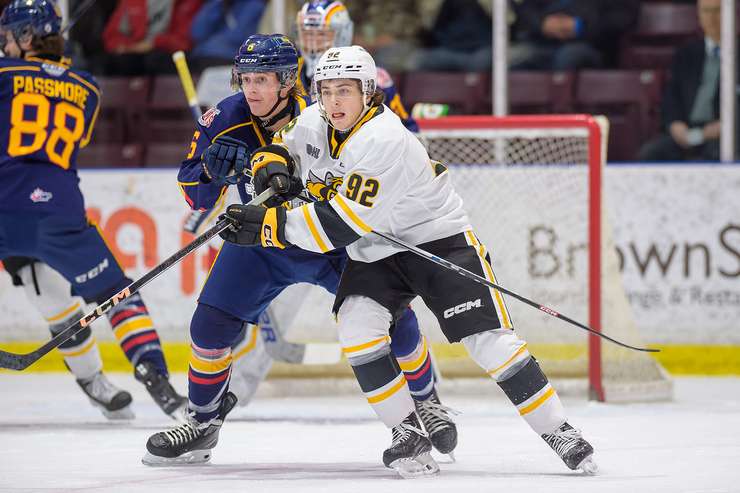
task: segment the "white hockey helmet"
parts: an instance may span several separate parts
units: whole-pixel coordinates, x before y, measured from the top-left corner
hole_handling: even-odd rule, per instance
[[[317,63],[322,54],[331,47],[348,46],[352,43],[354,25],[345,6],[341,1],[321,0],[311,0],[304,3],[304,4],[297,14],[296,23],[298,37],[298,46],[304,58],[308,78],[312,77]]]
[[[354,45],[352,46],[331,48],[322,55],[317,64],[311,86],[312,96],[318,103],[321,114],[329,122],[320,93],[320,83],[325,80],[338,79],[354,79],[360,81],[360,86],[363,97],[363,111],[360,118],[370,109],[369,100],[374,95],[377,85],[377,68],[371,55],[361,46]]]
[[[312,83],[312,93],[318,100],[320,82],[324,80],[337,79],[355,79],[361,81],[361,90],[365,96],[372,96],[377,86],[377,70],[373,57],[361,46],[354,45],[352,46],[331,48],[325,52],[319,60]]]

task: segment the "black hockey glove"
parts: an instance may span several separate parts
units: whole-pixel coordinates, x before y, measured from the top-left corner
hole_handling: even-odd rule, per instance
[[[290,245],[285,238],[285,225],[287,217],[286,209],[279,207],[266,208],[259,206],[232,204],[227,207],[226,213],[218,219],[228,218],[235,222],[233,226],[221,232],[220,236],[226,241],[244,246],[260,245],[264,247],[276,247],[282,249]]]
[[[202,170],[201,181],[205,183],[212,183],[219,186],[237,184],[243,179],[245,175],[244,171],[246,162],[248,158],[247,146],[244,142],[227,136],[223,136],[218,138],[206,149],[201,158]]]
[[[252,156],[250,162],[252,171],[255,193],[259,194],[271,186],[276,194],[264,203],[269,207],[275,207],[287,201],[294,199],[302,192],[304,187],[300,178],[293,175],[295,171],[295,162],[285,147],[273,144],[257,149]]]

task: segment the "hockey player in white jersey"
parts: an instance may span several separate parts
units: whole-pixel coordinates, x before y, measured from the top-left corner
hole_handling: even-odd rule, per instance
[[[388,233],[495,282],[489,255],[474,233],[459,195],[454,190],[446,167],[430,159],[422,145],[382,103],[376,88],[376,70],[372,57],[358,45],[328,50],[318,63],[312,86],[319,103],[310,107],[277,134],[272,145],[256,150],[251,159],[257,193],[268,186],[284,192],[287,175],[298,173],[307,184],[343,176],[342,183],[330,200],[303,205],[290,210],[239,205],[228,206],[226,215],[235,221],[234,229],[222,233],[226,241],[278,249],[291,245],[322,253],[345,245],[350,259],[342,275],[334,306],[339,322],[339,339],[363,392],[380,419],[392,430],[392,444],[383,454],[383,463],[405,476],[432,474],[439,468],[429,454],[431,444],[420,428],[406,381],[390,355],[388,327],[394,315],[412,299],[419,295],[437,318],[449,342],[462,342],[473,359],[496,381],[534,431],[542,437],[570,468],[594,473],[593,447],[568,423],[561,402],[523,340],[517,337],[502,294],[400,249],[371,233],[375,230]]]
[[[303,285],[290,287],[260,315],[260,327],[265,338],[251,345],[251,331],[260,330],[251,324],[246,326],[246,331],[232,351],[234,355],[230,388],[238,397],[238,405],[245,406],[256,391],[258,385],[266,376],[273,358],[292,363],[300,363],[310,347],[287,342],[283,337],[289,331],[297,310],[313,287]],[[452,457],[457,443],[457,428],[451,416],[454,411],[441,403],[437,389],[434,364],[430,345],[415,323],[410,323],[410,310],[397,323],[392,349],[405,375],[424,428],[429,434],[435,449]],[[301,51],[297,84],[309,89],[316,65],[322,54],[332,47],[349,46],[352,40],[353,24],[345,5],[341,1],[327,0],[311,0],[304,3],[297,15],[298,47]],[[405,109],[393,80],[385,70],[378,68],[377,86],[384,94],[387,105],[400,119],[409,131],[418,132],[418,125]],[[309,191],[317,198],[329,191],[334,191],[339,182],[335,181],[327,187],[325,183],[313,183]]]

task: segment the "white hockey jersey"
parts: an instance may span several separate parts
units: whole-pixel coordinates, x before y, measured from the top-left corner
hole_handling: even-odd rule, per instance
[[[327,186],[328,194],[318,194],[329,200],[303,205],[288,211],[285,233],[287,241],[306,250],[324,252],[346,245],[349,257],[357,261],[372,262],[403,251],[370,232],[375,230],[386,233],[415,245],[450,236],[472,229],[461,199],[452,186],[447,169],[439,163],[431,161],[424,147],[391,110],[384,106],[373,107],[348,133],[336,132],[320,115],[318,105],[311,105],[275,136],[274,142],[285,145],[296,162],[302,179],[310,191]]]

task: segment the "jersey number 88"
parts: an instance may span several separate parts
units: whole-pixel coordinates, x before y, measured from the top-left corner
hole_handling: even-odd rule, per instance
[[[30,154],[44,148],[49,159],[53,163],[65,169],[70,168],[70,158],[76,142],[81,138],[84,131],[84,115],[81,109],[67,102],[61,102],[57,103],[51,116],[51,103],[46,97],[40,94],[28,93],[19,93],[13,100],[11,111],[11,126],[8,145],[8,154],[13,157]],[[24,145],[23,140],[24,135],[32,136],[31,142]],[[67,126],[68,119],[72,121],[73,125],[71,129]],[[53,129],[48,130],[53,116]]]

